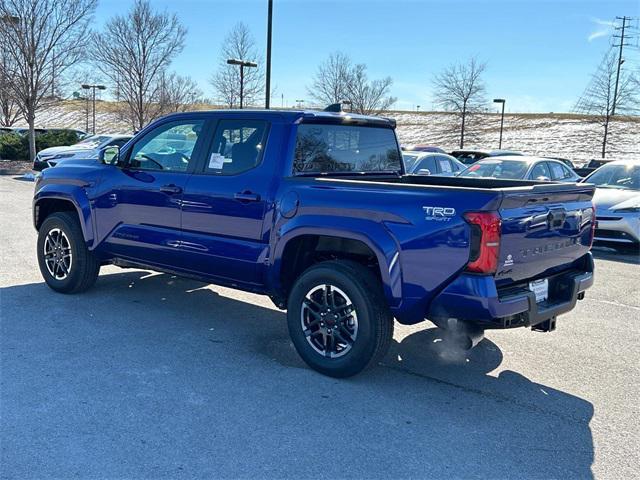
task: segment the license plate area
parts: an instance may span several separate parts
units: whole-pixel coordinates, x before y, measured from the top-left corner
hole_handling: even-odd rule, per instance
[[[536,299],[536,303],[540,303],[545,301],[548,299],[549,283],[548,279],[543,279],[537,280],[529,282],[528,286],[530,291],[534,293]]]

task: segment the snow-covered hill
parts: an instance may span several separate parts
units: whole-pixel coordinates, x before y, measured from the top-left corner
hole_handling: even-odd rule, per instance
[[[594,157],[599,158],[603,128],[588,117],[568,114],[505,114],[502,148],[522,151],[533,155],[554,156],[571,159],[577,164],[581,164]],[[448,151],[459,147],[459,131],[455,123],[455,115],[443,113],[420,113],[392,112],[388,115],[398,121],[398,136],[402,144],[411,144],[420,143],[440,146]],[[640,117],[619,117],[611,123],[607,157],[616,158],[640,158]],[[465,148],[472,147],[498,149],[500,122],[500,114],[483,114],[477,116],[469,127],[466,134]]]
[[[579,165],[594,157],[600,157],[600,144],[602,136],[602,128],[588,117],[577,115],[576,114],[506,114],[505,119],[502,147],[537,155],[556,156],[570,159]],[[389,112],[388,116],[396,119],[398,124],[398,135],[402,144],[428,144],[440,146],[448,151],[458,148],[459,134],[453,114],[426,112]],[[640,117],[619,117],[610,124],[610,137],[608,157],[640,158]],[[63,102],[42,110],[37,114],[37,127],[59,127],[86,129],[86,105],[82,100]],[[493,149],[498,148],[500,116],[496,114],[483,114],[475,117],[468,126],[465,147],[472,147]],[[111,102],[97,102],[96,133],[131,133],[131,126],[116,113],[117,107]],[[91,128],[91,115],[88,122]]]

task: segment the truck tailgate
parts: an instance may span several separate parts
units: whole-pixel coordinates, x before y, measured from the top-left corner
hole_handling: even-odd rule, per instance
[[[526,193],[519,189],[505,189],[499,210],[501,218],[501,235],[497,269],[495,278],[498,286],[535,278],[569,266],[588,252],[590,247],[593,223],[595,218],[591,200],[594,193],[594,187],[589,185],[573,184],[541,184],[531,187]]]

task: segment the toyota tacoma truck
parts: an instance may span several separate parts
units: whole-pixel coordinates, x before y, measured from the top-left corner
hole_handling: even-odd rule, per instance
[[[109,147],[95,161],[63,161],[37,178],[33,203],[33,223],[38,232],[37,257],[44,280],[55,291],[72,294],[93,287],[102,265],[149,269],[270,296],[276,307],[285,310],[292,343],[309,366],[325,375],[348,377],[377,362],[386,352],[393,335],[394,319],[405,325],[429,320],[472,347],[486,330],[526,327],[545,332],[554,330],[557,316],[572,310],[593,282],[593,260],[590,252],[595,222],[592,185],[491,179],[406,175],[393,120],[338,112],[229,110],[172,114],[151,123],[121,148]]]

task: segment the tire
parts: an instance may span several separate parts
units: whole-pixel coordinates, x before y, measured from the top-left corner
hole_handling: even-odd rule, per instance
[[[37,245],[37,255],[40,271],[47,285],[54,290],[61,293],[80,293],[92,287],[97,279],[100,268],[100,262],[93,253],[87,249],[84,237],[78,219],[73,213],[65,212],[58,212],[52,214],[45,219],[39,230]],[[45,256],[45,248],[50,254]]]
[[[289,295],[287,318],[290,337],[299,355],[313,369],[328,376],[340,378],[350,377],[379,362],[388,351],[393,335],[393,317],[386,303],[380,282],[366,267],[351,261],[325,261],[308,268],[296,281]],[[327,284],[335,308],[331,307],[331,301],[322,306]],[[355,310],[350,312],[351,307],[345,307],[349,302]]]

